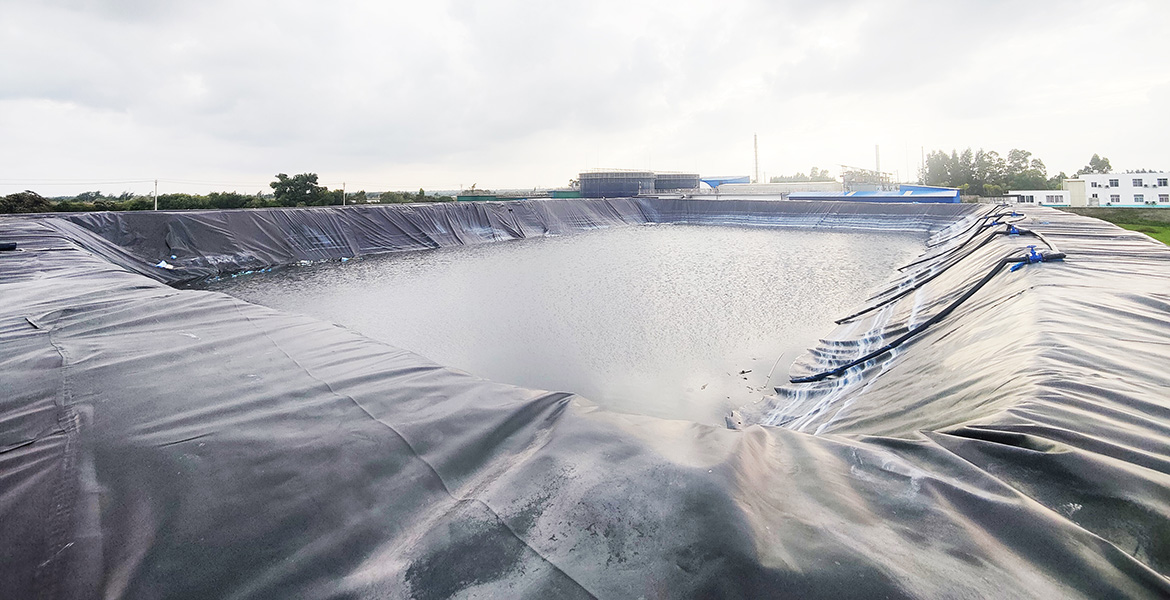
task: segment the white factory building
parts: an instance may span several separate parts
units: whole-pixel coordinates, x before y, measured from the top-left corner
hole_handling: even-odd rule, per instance
[[[1163,207],[1170,208],[1170,173],[1166,172],[1138,173],[1083,174],[1077,178],[1064,181],[1064,189],[1069,195],[1069,206],[1150,207]]]
[[[1071,192],[1067,190],[1012,190],[1005,195],[1016,203],[1044,205],[1049,206],[1071,206]]]

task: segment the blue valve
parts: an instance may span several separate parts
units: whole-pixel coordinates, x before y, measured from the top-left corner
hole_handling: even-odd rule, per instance
[[[1010,235],[1020,235],[1020,230],[1014,225],[1008,223],[1008,227],[1007,234]]]
[[[1044,256],[1036,251],[1036,245],[1028,245],[1029,255],[1022,261],[1014,265],[1010,270],[1010,272],[1015,272],[1027,264],[1031,264],[1041,262],[1044,260]]]

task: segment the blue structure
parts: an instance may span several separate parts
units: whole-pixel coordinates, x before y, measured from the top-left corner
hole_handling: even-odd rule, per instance
[[[900,185],[898,191],[867,191],[845,192],[793,192],[788,195],[788,200],[819,200],[842,201],[882,202],[948,203],[961,203],[960,190],[952,188],[912,185]]]
[[[702,178],[701,181],[714,188],[726,183],[742,183],[746,184],[751,182],[749,176],[737,176],[733,177],[722,177]]]

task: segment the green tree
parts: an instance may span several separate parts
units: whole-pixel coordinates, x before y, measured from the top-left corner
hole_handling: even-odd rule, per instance
[[[1064,178],[1064,173],[1049,179],[1043,160],[1033,157],[1031,152],[1019,149],[1012,149],[1005,158],[994,151],[973,151],[969,148],[960,153],[954,150],[949,154],[941,151],[932,151],[926,158],[921,178],[924,184],[958,188],[966,193],[984,196],[998,196],[1012,189],[1059,189]]]
[[[303,173],[290,177],[284,173],[276,174],[277,180],[271,183],[276,201],[283,206],[296,206],[300,205],[311,206],[328,204],[330,199],[327,188],[318,184],[318,176],[314,173]],[[339,198],[337,203],[341,203]]]
[[[182,193],[175,193],[171,194],[161,194],[158,198],[158,206],[160,210],[208,209],[213,207],[209,203],[207,197]]]
[[[948,156],[944,151],[932,151],[927,157],[921,179],[925,185],[952,187],[958,187],[952,184],[953,179],[952,174],[953,166],[959,159],[957,152],[953,152]]]
[[[6,196],[0,197],[0,213],[32,213],[49,212],[53,210],[53,207],[49,200],[30,190],[12,194]]]
[[[121,210],[149,210],[153,208],[153,199],[145,196],[132,196],[131,198],[118,203],[121,205]]]
[[[1031,153],[1027,151],[1018,149],[1011,149],[1008,154],[1007,160],[1009,172],[1009,176],[1020,173],[1028,170]]]
[[[970,193],[982,196],[1002,196],[1007,177],[1007,163],[997,152],[980,149],[974,153],[972,169],[972,184]]]
[[[1008,153],[1008,171],[1007,186],[1013,190],[1038,190],[1049,189],[1049,180],[1044,163],[1039,158],[1033,158],[1031,153],[1025,150],[1013,149]]]
[[[234,192],[212,192],[207,195],[206,203],[211,207],[219,209],[234,209],[247,207],[254,197]]]
[[[1085,174],[1104,174],[1113,172],[1109,159],[1101,157],[1095,153],[1090,159],[1089,164],[1077,171],[1075,175],[1078,176]]]

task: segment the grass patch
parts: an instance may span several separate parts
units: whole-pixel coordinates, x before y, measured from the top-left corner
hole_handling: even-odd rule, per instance
[[[1170,224],[1145,222],[1143,223],[1114,223],[1125,229],[1143,233],[1169,246],[1170,246]]]
[[[1058,207],[1062,211],[1100,219],[1114,224],[1125,229],[1146,234],[1170,247],[1170,207],[1163,208],[1113,207]]]

